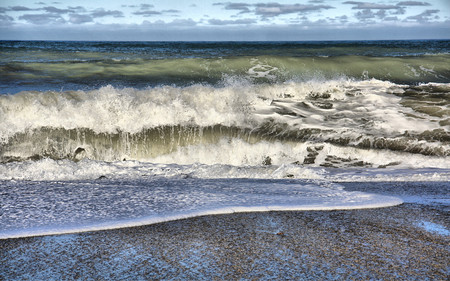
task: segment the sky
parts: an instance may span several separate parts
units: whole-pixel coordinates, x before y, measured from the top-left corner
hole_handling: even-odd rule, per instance
[[[450,0],[435,0],[415,1],[393,0],[353,1],[343,0],[259,0],[241,1],[205,0],[201,1],[187,0],[156,0],[152,1],[138,0],[78,0],[64,1],[42,0],[0,0],[0,40],[84,40],[137,41],[264,41],[293,40],[297,41],[318,40],[368,40],[391,39],[450,39]]]

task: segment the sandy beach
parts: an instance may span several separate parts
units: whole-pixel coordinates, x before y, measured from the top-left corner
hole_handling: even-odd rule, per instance
[[[0,240],[0,280],[145,280],[154,279],[193,280],[236,279],[253,280],[282,279],[295,280],[446,280],[449,274],[450,238],[450,227],[448,197],[448,182],[434,183],[343,183],[347,190],[377,191],[383,194],[400,195],[406,199],[404,204],[389,208],[337,211],[306,211],[243,213],[199,217],[139,227],[75,234]]]

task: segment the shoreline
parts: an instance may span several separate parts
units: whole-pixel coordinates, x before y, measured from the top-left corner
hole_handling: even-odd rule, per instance
[[[420,279],[445,280],[449,274],[450,237],[446,231],[450,230],[449,205],[436,202],[407,202],[398,206],[374,209],[319,211],[276,211],[252,213],[238,213],[197,217],[144,226],[73,234],[0,240],[0,265],[0,279],[12,280],[57,278],[62,279],[90,278],[97,279],[251,279],[288,278],[309,280],[318,279]],[[404,189],[423,198],[430,196],[447,199],[448,184],[418,183],[403,183],[390,184],[380,193],[402,193]],[[345,190],[357,189],[365,192],[380,187],[372,183],[344,183]]]
[[[30,230],[25,230],[24,233],[15,231],[10,235],[6,234],[0,235],[0,240],[17,239],[34,237],[55,236],[85,233],[89,232],[110,231],[119,229],[140,227],[194,218],[198,217],[226,215],[242,213],[287,212],[327,211],[358,210],[380,208],[386,208],[400,205],[404,202],[399,198],[391,196],[378,197],[374,200],[370,201],[364,205],[353,206],[349,205],[335,206],[298,206],[292,205],[256,206],[252,207],[238,206],[230,206],[225,208],[201,210],[167,216],[153,216],[136,219],[125,220],[121,221],[95,224],[82,227],[62,227],[52,230],[47,230],[39,228]],[[380,204],[380,199],[386,199],[387,203]]]

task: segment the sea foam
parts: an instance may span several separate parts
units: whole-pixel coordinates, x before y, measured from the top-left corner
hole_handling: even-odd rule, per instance
[[[257,181],[249,179],[217,180],[209,180],[189,178],[168,180],[167,178],[130,180],[120,180],[105,179],[96,181],[56,182],[32,182],[14,181],[4,182],[0,189],[5,196],[2,196],[2,216],[0,220],[0,239],[91,231],[143,225],[197,216],[224,214],[240,212],[354,209],[392,206],[403,203],[400,198],[357,192],[347,192],[339,188],[330,187],[327,183],[308,181],[297,182],[283,181],[276,182],[261,180]],[[9,194],[13,189],[15,194]]]

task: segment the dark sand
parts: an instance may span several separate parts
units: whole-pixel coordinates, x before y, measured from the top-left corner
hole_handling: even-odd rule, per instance
[[[409,203],[389,208],[341,211],[313,211],[246,213],[198,217],[146,226],[113,230],[53,236],[0,240],[0,280],[142,280],[157,279],[234,280],[238,279],[253,280],[267,279],[320,280],[447,280],[450,273],[450,252],[449,183],[345,183],[346,190],[377,191],[382,194],[399,195],[408,198]]]

